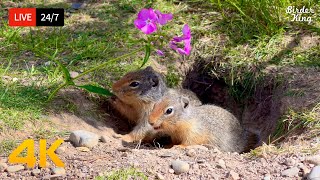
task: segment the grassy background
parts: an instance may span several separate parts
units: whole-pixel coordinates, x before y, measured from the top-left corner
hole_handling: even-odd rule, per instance
[[[282,0],[278,1],[272,0],[255,1],[251,0],[215,0],[201,1],[197,0],[179,1],[175,0],[161,1],[140,1],[130,0],[108,1],[94,1],[81,10],[76,11],[70,10],[70,3],[60,1],[20,0],[18,1],[5,1],[0,3],[0,17],[1,21],[0,30],[0,81],[0,129],[4,135],[9,130],[24,130],[27,124],[45,123],[48,110],[53,108],[51,103],[45,102],[48,95],[62,80],[62,74],[55,63],[51,62],[41,52],[51,55],[58,49],[57,58],[72,71],[79,73],[108,60],[140,47],[135,40],[142,37],[142,33],[133,27],[133,21],[140,8],[149,7],[174,14],[174,20],[164,28],[173,35],[180,31],[183,24],[188,23],[192,29],[193,41],[193,51],[191,56],[183,58],[187,63],[191,63],[196,59],[208,59],[221,56],[218,61],[212,61],[216,66],[210,70],[211,74],[225,79],[234,95],[240,99],[245,95],[250,95],[260,77],[264,75],[264,68],[271,66],[283,67],[288,66],[305,68],[309,67],[320,68],[320,47],[319,43],[309,47],[300,47],[301,41],[304,36],[320,36],[320,26],[319,15],[320,9],[318,0]],[[65,27],[23,27],[15,28],[7,26],[7,7],[54,7],[65,8]],[[95,82],[109,89],[113,82],[127,72],[138,68],[142,61],[143,52],[135,56],[120,61],[122,62],[111,64],[79,80],[80,83],[89,82]],[[179,85],[183,77],[177,72],[174,65],[181,57],[172,55],[163,58],[157,57],[153,51],[151,59],[161,63],[168,67],[166,79],[170,87],[175,87]],[[286,13],[286,8],[290,5],[298,7],[306,6],[314,9],[317,14],[311,15],[313,19],[311,24],[304,22],[291,22],[292,16]],[[308,116],[301,114],[306,112],[295,112],[294,119],[299,122],[304,121],[299,125],[308,126],[318,124],[319,120],[316,116]],[[1,143],[0,153],[13,146],[15,139],[9,139]],[[40,129],[35,129],[31,132],[35,135],[45,136],[52,134]],[[284,118],[279,130],[280,134],[285,134],[288,120]],[[247,92],[243,93],[244,86]]]

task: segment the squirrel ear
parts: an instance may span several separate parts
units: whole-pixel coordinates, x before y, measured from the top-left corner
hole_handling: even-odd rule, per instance
[[[184,109],[189,107],[189,98],[185,97],[181,97],[180,100],[182,105]]]

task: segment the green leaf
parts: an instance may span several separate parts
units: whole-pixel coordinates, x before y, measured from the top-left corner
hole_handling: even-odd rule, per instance
[[[108,90],[101,87],[96,86],[92,85],[81,85],[83,86],[78,86],[76,87],[82,88],[90,92],[96,93],[101,95],[112,96],[113,94]]]
[[[146,48],[145,51],[145,56],[143,60],[143,62],[140,68],[142,68],[147,62],[150,56],[151,48],[150,44],[148,44],[144,47]]]
[[[74,84],[70,75],[70,72],[69,71],[59,60],[55,59],[55,57],[58,51],[58,50],[57,48],[54,54],[51,59],[59,65],[62,70],[64,74],[65,81],[69,84],[73,84],[72,85]]]

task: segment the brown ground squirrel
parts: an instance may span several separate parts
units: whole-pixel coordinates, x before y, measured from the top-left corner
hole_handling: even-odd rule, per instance
[[[173,145],[177,145],[184,146],[200,144],[210,144],[216,146],[223,151],[232,152],[242,152],[246,150],[247,142],[247,133],[241,126],[236,117],[226,110],[214,105],[204,105],[195,107],[189,102],[190,100],[186,97],[180,96],[168,95],[162,98],[162,100],[155,104],[154,108],[149,117],[149,122],[153,127],[156,132],[162,132],[171,136]]]
[[[130,72],[125,75],[119,80],[113,84],[112,88],[113,92],[116,96],[110,99],[113,106],[120,114],[128,119],[130,124],[135,125],[133,131],[126,135],[122,136],[122,140],[129,142],[140,140],[147,136],[150,141],[153,136],[147,133],[151,133],[153,129],[148,122],[147,118],[149,114],[152,110],[155,103],[160,100],[163,96],[169,92],[172,94],[181,94],[189,97],[195,105],[201,105],[200,101],[194,93],[188,90],[184,89],[179,90],[167,88],[165,83],[161,75],[149,66],[146,68],[138,71]]]

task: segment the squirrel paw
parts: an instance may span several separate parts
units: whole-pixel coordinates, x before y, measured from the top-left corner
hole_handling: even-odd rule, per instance
[[[123,137],[125,135],[117,134],[113,134],[112,137],[119,139]]]
[[[134,142],[134,139],[131,135],[127,134],[128,135],[123,135],[121,138],[122,141],[129,143]]]

